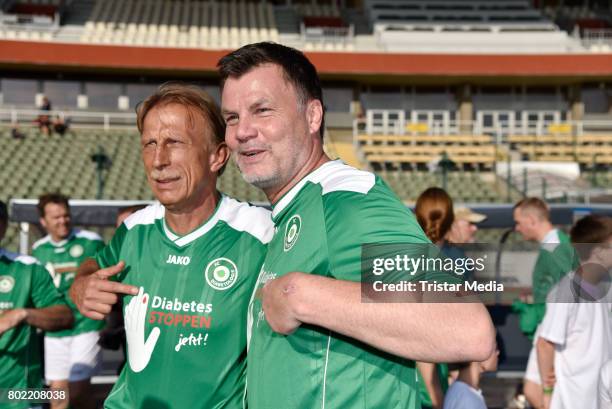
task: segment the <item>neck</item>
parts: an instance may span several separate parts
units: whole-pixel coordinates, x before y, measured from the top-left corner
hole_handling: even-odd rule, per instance
[[[469,385],[473,388],[479,390],[479,385],[481,372],[479,368],[479,363],[473,362],[466,368],[461,369],[459,373],[458,380],[459,380]]]
[[[315,149],[308,159],[305,165],[301,167],[297,173],[284,185],[281,187],[273,187],[269,189],[264,189],[264,192],[271,204],[275,204],[280,198],[298,183],[302,179],[310,173],[325,163],[331,160],[324,152],[323,149],[317,150]]]
[[[591,261],[590,259],[578,266],[577,272],[582,279],[583,280],[592,285],[597,285],[601,281],[600,277],[605,277],[606,273],[605,268],[596,261]]]
[[[58,243],[66,239],[71,235],[72,231],[71,229],[70,232],[64,237],[57,236],[52,234],[50,234],[52,242]]]
[[[538,242],[542,242],[545,237],[549,233],[553,230],[554,230],[554,226],[549,222],[547,221],[541,226],[537,233],[537,238]]]
[[[167,224],[174,232],[180,235],[184,235],[189,233],[194,230],[208,220],[214,212],[220,199],[220,194],[216,190],[214,193],[206,194],[204,199],[198,204],[187,209],[177,209],[167,208],[164,217]]]

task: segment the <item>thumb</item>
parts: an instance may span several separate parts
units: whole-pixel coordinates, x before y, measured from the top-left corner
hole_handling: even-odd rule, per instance
[[[125,261],[121,261],[116,264],[112,266],[102,269],[97,272],[97,275],[101,278],[108,278],[113,276],[121,272],[125,267]]]
[[[158,339],[160,335],[160,331],[159,327],[154,327],[151,331],[144,346],[145,356],[149,357],[152,353]]]

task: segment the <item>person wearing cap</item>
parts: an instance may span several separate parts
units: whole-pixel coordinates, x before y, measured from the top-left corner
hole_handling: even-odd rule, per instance
[[[447,241],[452,244],[458,244],[473,243],[475,240],[475,234],[478,229],[477,224],[483,222],[487,217],[486,215],[477,213],[466,207],[457,207],[454,211],[454,221],[449,232],[446,236]]]

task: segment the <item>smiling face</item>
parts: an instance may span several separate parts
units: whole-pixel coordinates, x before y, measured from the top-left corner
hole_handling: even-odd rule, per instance
[[[40,218],[40,223],[55,242],[60,241],[66,238],[70,234],[71,228],[71,222],[70,211],[64,204],[49,202],[44,206],[44,216]]]
[[[320,101],[312,100],[307,102],[301,101],[293,85],[285,80],[281,66],[272,64],[264,64],[250,70],[239,78],[229,77],[224,84],[222,96],[222,112],[227,125],[226,132],[226,141],[233,153],[237,165],[246,181],[260,188],[270,196],[270,192],[277,192],[292,182],[317,150],[322,150],[318,132],[321,124],[322,110]]]
[[[141,139],[142,156],[149,184],[156,198],[171,212],[191,211],[202,204],[208,195],[214,194],[216,190],[216,177],[219,170],[228,158],[227,148],[224,143],[214,144],[211,130],[201,114],[194,111],[190,112],[185,106],[174,103],[169,103],[155,106],[147,113],[143,123]]]

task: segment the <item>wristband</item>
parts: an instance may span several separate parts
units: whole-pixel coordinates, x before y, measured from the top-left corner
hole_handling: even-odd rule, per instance
[[[545,387],[547,386],[543,387],[543,393],[546,395],[551,395],[553,393],[554,387],[552,386]]]

